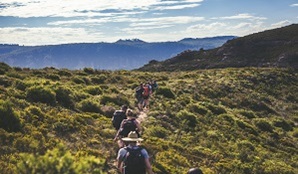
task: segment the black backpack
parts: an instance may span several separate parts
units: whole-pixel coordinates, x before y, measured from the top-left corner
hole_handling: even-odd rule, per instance
[[[135,95],[136,98],[142,97],[142,94],[144,90],[142,87],[138,87],[136,90]]]
[[[122,137],[127,137],[130,132],[133,131],[137,131],[136,132],[138,135],[139,138],[140,136],[137,130],[136,130],[137,128],[135,121],[135,119],[125,119],[124,121],[123,119],[123,124],[121,128],[120,127],[119,135],[124,136]]]
[[[112,122],[112,124],[117,131],[120,127],[121,123],[125,118],[126,120],[126,115],[124,111],[120,110],[116,110],[113,115]]]
[[[124,168],[125,174],[146,174],[146,170],[145,159],[142,153],[141,152],[143,148],[139,147],[136,149],[131,148],[127,147],[124,148],[128,151],[127,152],[125,156],[124,163]]]

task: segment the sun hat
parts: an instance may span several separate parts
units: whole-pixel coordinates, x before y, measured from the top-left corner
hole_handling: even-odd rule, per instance
[[[143,141],[143,139],[142,138],[138,138],[138,134],[134,131],[131,131],[128,135],[128,136],[121,139],[124,141]]]
[[[186,173],[189,174],[203,174],[203,172],[198,168],[192,168]]]

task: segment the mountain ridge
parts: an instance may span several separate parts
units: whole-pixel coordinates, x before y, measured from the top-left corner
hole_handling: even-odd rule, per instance
[[[121,39],[113,43],[107,43],[103,42],[95,43],[80,43],[55,45],[35,46],[24,46],[4,44],[6,45],[0,45],[0,61],[7,63],[11,66],[15,66],[33,68],[40,68],[49,67],[73,69],[81,69],[86,67],[90,67],[96,69],[113,70],[122,69],[131,70],[142,66],[152,60],[157,60],[161,61],[174,56],[183,51],[188,50],[197,50],[201,48],[210,49],[217,47],[225,43],[227,40],[235,38],[235,36],[222,36],[222,37],[208,38],[195,39],[187,43],[182,41],[172,42],[146,42],[139,39],[123,40]]]

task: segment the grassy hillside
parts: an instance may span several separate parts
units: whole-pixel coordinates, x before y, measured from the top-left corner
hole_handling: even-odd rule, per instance
[[[198,166],[206,173],[269,174],[284,173],[291,174],[298,173],[298,129],[297,125],[298,119],[298,72],[288,69],[264,69],[250,68],[202,70],[185,72],[154,73],[131,71],[99,71],[88,68],[74,71],[50,68],[40,69],[29,69],[13,68],[1,63],[0,68],[0,164],[1,172],[6,174],[15,173],[69,173],[117,173],[113,164],[118,149],[113,139],[115,132],[110,122],[113,111],[123,104],[127,104],[135,110],[134,88],[141,82],[151,79],[158,80],[159,87],[151,101],[151,107],[146,121],[142,123],[144,131],[142,136],[145,140],[143,144],[150,153],[154,172],[158,174],[182,174],[192,167]]]
[[[203,69],[237,67],[269,67],[298,68],[298,24],[293,24],[288,26],[256,33],[242,37],[237,38],[229,41],[219,48],[208,50],[201,49],[200,51],[186,51],[170,59],[163,61],[152,61],[148,64],[138,69],[144,71],[179,71]]]

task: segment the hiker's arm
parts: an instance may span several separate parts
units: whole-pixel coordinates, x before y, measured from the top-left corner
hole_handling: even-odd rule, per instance
[[[137,131],[140,133],[142,130],[141,126],[138,120],[135,120],[136,128],[137,126]]]
[[[122,174],[123,172],[123,156],[125,152],[124,151],[122,147],[119,151],[118,150],[116,161],[117,159],[117,166],[118,172]]]
[[[118,172],[122,174],[122,162],[119,160],[117,160],[117,166]]]
[[[120,128],[118,129],[116,134],[114,138],[114,141],[116,141],[119,135],[120,130],[123,124],[123,120],[120,125]]]
[[[145,158],[145,161],[146,169],[148,173],[149,174],[154,174],[152,170],[152,168],[150,163],[149,158]]]

